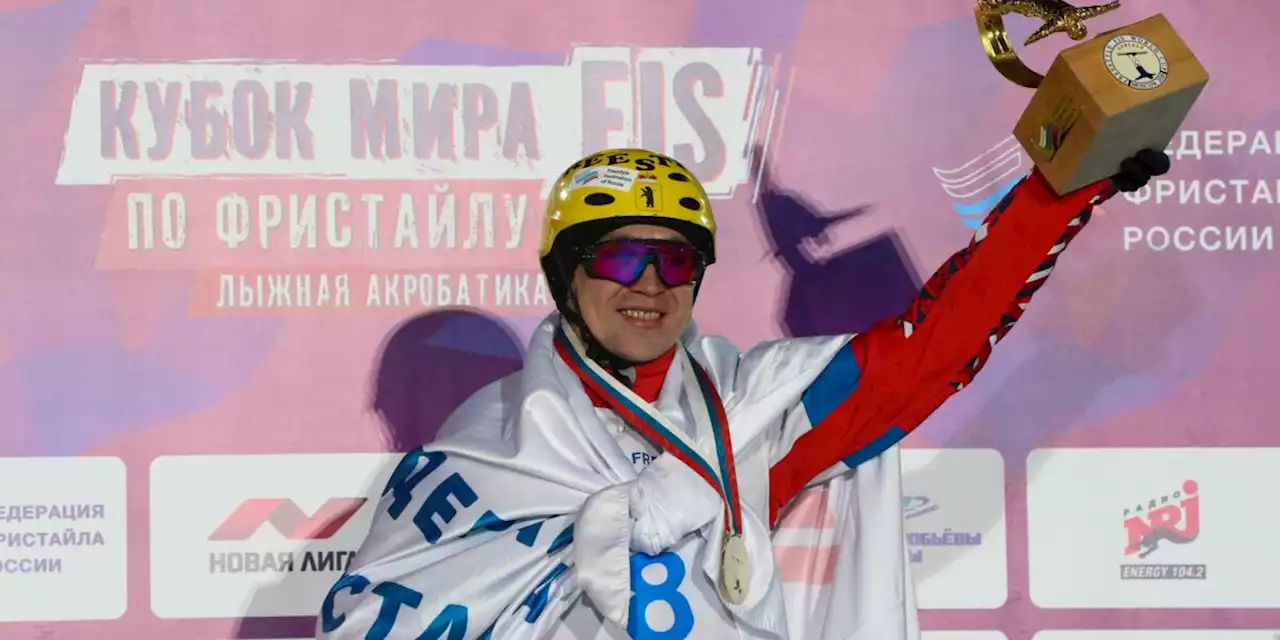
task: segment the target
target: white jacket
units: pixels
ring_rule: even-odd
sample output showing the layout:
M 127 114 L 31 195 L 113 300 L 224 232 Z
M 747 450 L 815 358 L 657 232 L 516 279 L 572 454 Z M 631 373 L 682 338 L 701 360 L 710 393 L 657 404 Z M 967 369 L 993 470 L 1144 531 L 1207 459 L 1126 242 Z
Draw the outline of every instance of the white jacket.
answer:
M 630 552 L 631 526 L 626 496 L 639 474 L 615 441 L 617 416 L 594 407 L 579 382 L 551 346 L 557 315 L 535 330 L 524 369 L 480 391 L 455 412 L 434 444 L 406 456 L 385 489 L 370 533 L 351 566 L 323 603 L 317 639 L 412 638 L 623 638 L 659 638 L 757 638 L 907 640 L 919 636 L 902 526 L 899 456 L 895 446 L 851 472 L 841 464 L 816 479 L 790 524 L 785 514 L 776 530 L 784 537 L 775 556 L 769 513 L 769 470 L 811 426 L 803 397 L 851 337 L 845 336 L 770 342 L 743 355 L 722 338 L 688 338 L 683 342 L 721 391 L 732 432 L 752 567 L 751 594 L 739 607 L 722 602 L 717 585 L 722 513 L 660 556 Z M 680 426 L 689 426 L 680 370 L 672 367 L 655 406 Z M 667 473 L 658 482 L 672 495 L 705 493 L 707 487 L 685 474 Z M 660 458 L 654 469 L 673 468 Z

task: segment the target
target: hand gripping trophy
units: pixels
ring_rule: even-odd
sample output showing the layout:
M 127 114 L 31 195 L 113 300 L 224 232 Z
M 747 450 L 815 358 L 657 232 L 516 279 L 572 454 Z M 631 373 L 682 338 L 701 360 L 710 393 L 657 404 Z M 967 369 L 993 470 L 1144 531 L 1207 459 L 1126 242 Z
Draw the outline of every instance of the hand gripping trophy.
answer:
M 979 0 L 975 15 L 988 58 L 1006 79 L 1036 91 L 1013 133 L 1054 190 L 1062 195 L 1117 173 L 1121 162 L 1143 149 L 1166 149 L 1210 77 L 1162 13 L 1088 40 L 1086 21 L 1121 7 L 1118 1 L 1102 5 L 1078 7 L 1061 0 Z M 1072 40 L 1084 41 L 1061 52 L 1043 76 L 1023 63 L 1011 43 L 1002 17 L 1015 13 L 1044 22 L 1026 41 L 1027 46 L 1056 33 L 1066 33 Z

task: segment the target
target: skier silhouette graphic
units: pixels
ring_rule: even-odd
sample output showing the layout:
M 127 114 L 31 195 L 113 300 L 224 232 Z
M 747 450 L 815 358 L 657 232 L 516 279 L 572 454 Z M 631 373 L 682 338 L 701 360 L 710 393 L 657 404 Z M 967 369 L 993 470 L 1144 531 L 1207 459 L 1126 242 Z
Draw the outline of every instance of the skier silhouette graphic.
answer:
M 1122 54 L 1130 57 L 1131 62 L 1134 66 L 1139 76 L 1134 81 L 1148 80 L 1153 79 L 1157 76 L 1146 70 L 1142 63 L 1138 60 L 1138 56 L 1145 55 L 1145 52 L 1127 52 Z

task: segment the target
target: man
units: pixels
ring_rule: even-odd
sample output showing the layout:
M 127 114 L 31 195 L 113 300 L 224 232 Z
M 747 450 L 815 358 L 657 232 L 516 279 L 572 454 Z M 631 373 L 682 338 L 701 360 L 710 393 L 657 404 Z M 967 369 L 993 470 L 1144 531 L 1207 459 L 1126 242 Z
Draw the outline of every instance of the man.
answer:
M 1059 198 L 1035 172 L 998 205 L 970 243 L 932 276 L 908 310 L 863 334 L 771 342 L 741 354 L 723 339 L 692 335 L 692 308 L 707 267 L 717 261 L 716 224 L 704 190 L 688 169 L 669 157 L 636 148 L 596 153 L 570 166 L 551 189 L 544 224 L 541 263 L 558 310 L 534 333 L 523 370 L 483 389 L 454 412 L 435 443 L 405 456 L 384 489 L 369 537 L 321 606 L 318 639 L 598 638 L 763 638 L 891 640 L 917 637 L 916 616 L 903 538 L 898 442 L 983 368 L 992 346 L 1006 335 L 1096 205 L 1120 189 L 1135 190 L 1170 167 L 1165 154 L 1149 150 L 1123 163 L 1121 175 Z M 802 492 L 825 482 L 841 539 L 832 588 L 824 591 L 784 589 L 770 544 L 778 519 Z

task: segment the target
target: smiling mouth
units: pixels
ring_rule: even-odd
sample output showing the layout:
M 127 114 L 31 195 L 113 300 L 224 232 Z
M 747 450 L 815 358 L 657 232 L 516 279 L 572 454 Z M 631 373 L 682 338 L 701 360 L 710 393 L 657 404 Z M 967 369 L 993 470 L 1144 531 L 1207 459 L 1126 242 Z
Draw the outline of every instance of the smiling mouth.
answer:
M 618 312 L 626 317 L 638 320 L 651 322 L 659 320 L 663 317 L 663 313 L 657 311 L 629 309 L 623 309 Z

